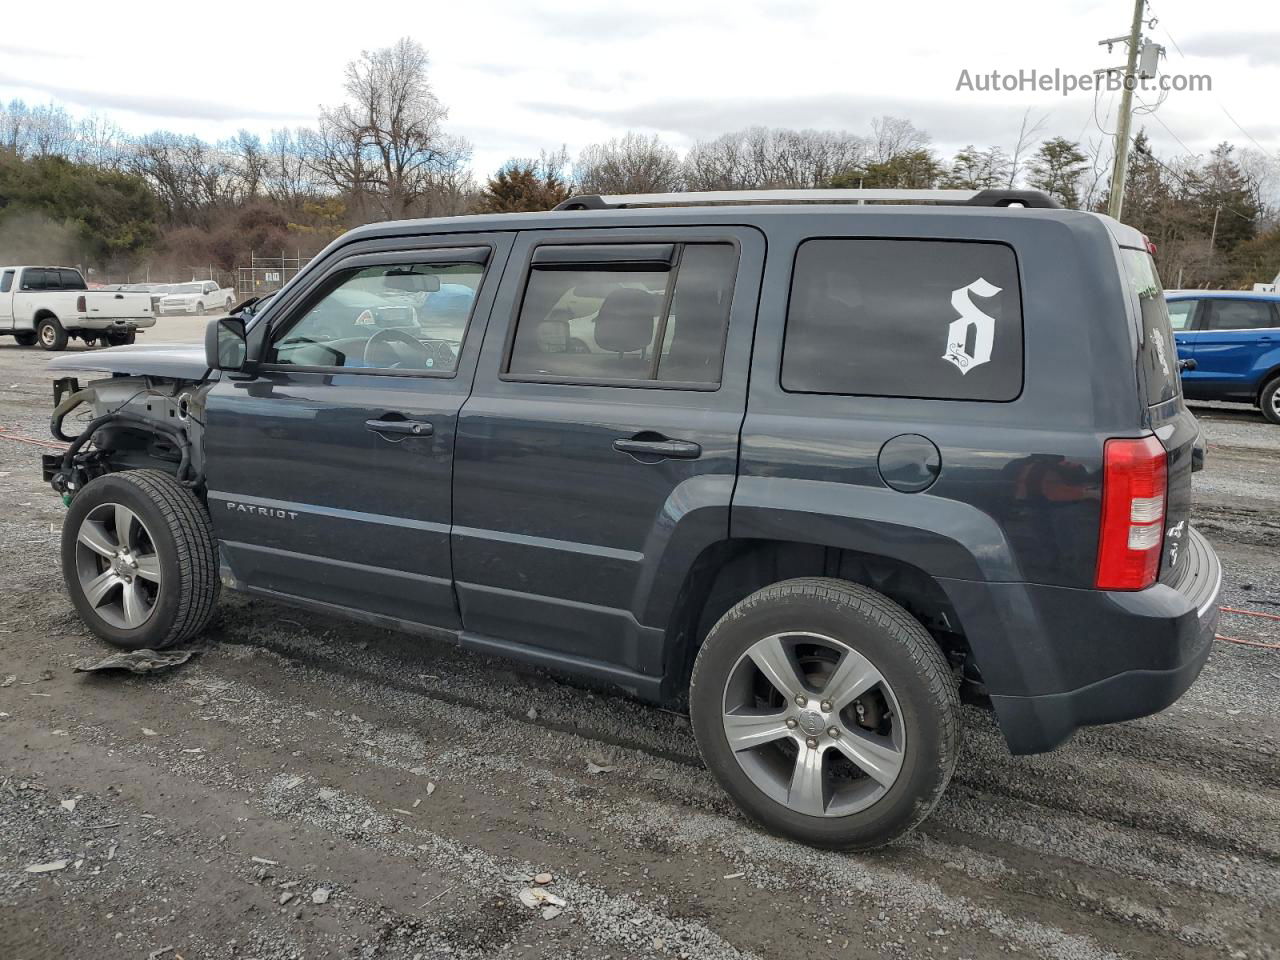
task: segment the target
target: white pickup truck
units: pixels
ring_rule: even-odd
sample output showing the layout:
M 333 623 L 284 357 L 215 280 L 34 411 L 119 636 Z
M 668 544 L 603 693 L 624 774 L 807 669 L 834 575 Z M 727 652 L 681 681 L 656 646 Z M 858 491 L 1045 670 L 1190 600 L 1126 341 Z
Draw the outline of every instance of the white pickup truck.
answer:
M 195 281 L 191 282 L 171 285 L 168 291 L 158 302 L 157 311 L 158 315 L 181 314 L 202 316 L 209 312 L 220 312 L 229 311 L 235 300 L 235 291 L 230 288 L 223 288 L 213 281 Z
M 70 338 L 78 338 L 91 346 L 100 342 L 114 346 L 133 343 L 138 329 L 152 326 L 155 322 L 149 294 L 106 290 L 90 291 L 78 270 L 66 267 L 44 266 L 0 266 L 0 335 L 11 335 L 23 346 L 39 345 L 49 351 L 63 350 Z

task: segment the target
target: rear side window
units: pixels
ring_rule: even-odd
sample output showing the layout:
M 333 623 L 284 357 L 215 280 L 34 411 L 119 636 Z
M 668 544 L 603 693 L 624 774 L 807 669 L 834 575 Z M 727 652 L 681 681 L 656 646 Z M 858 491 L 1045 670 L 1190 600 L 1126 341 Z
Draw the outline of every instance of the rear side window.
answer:
M 1210 330 L 1248 330 L 1275 327 L 1277 324 L 1270 304 L 1262 301 L 1223 299 L 1213 299 L 1209 305 L 1210 309 L 1206 328 Z
M 9 270 L 0 275 L 0 292 L 5 293 L 10 292 L 15 271 Z
M 1143 371 L 1148 404 L 1153 405 L 1169 400 L 1178 394 L 1180 387 L 1176 349 L 1173 342 L 1170 318 L 1163 291 L 1153 259 L 1147 251 L 1132 248 L 1122 248 L 1121 253 L 1131 292 L 1138 298 L 1141 326 L 1139 363 Z
M 27 269 L 22 272 L 21 289 L 26 290 L 42 290 L 46 289 L 46 271 L 43 269 Z
M 62 269 L 57 272 L 59 276 L 59 289 L 64 290 L 82 290 L 86 289 L 86 285 L 81 275 L 77 270 L 67 269 Z
M 960 241 L 866 239 L 814 239 L 801 244 L 796 259 L 787 319 L 781 377 L 783 389 L 791 392 L 992 401 L 1013 401 L 1021 392 L 1023 377 L 1023 322 L 1016 260 L 1012 249 L 1002 244 Z
M 519 316 L 507 373 L 522 379 L 569 380 L 594 383 L 614 381 L 681 383 L 711 386 L 720 382 L 723 348 L 738 260 L 736 248 L 727 242 L 665 245 L 634 245 L 634 257 L 628 260 L 627 245 L 540 247 L 534 258 Z

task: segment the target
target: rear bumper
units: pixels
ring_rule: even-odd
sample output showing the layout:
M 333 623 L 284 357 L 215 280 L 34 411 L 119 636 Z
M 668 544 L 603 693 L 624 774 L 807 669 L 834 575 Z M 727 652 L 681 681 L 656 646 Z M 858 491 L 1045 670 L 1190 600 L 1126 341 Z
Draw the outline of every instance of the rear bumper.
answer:
M 155 321 L 153 317 L 142 317 L 140 318 L 122 318 L 118 319 L 90 318 L 78 319 L 75 323 L 75 329 L 98 331 L 110 331 L 148 328 L 154 325 Z
M 1210 544 L 1192 528 L 1178 580 L 1137 592 L 1112 592 L 1023 584 L 984 584 L 988 610 L 980 613 L 970 590 L 961 588 L 952 596 L 986 684 L 1001 730 L 1014 754 L 1043 752 L 1058 746 L 1079 727 L 1129 720 L 1159 712 L 1177 700 L 1195 681 L 1209 655 L 1217 627 L 1222 565 Z M 944 585 L 950 593 L 957 580 Z

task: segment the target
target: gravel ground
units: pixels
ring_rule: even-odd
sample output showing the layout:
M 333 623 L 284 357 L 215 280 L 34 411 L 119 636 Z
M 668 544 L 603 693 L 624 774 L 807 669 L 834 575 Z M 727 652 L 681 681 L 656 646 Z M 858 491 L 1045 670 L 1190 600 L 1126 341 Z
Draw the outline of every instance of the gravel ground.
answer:
M 1197 685 L 1165 714 L 1081 733 L 1053 755 L 1011 758 L 986 713 L 967 708 L 964 753 L 948 795 L 923 830 L 883 851 L 855 856 L 819 852 L 762 834 L 742 819 L 702 768 L 686 718 L 507 661 L 245 599 L 224 596 L 221 618 L 200 655 L 182 668 L 151 678 L 73 674 L 75 659 L 105 650 L 77 621 L 61 588 L 56 555 L 62 504 L 39 480 L 39 447 L 0 437 L 0 542 L 8 580 L 0 599 L 0 958 L 485 958 L 990 957 L 1012 954 L 1082 960 L 1122 957 L 1280 958 L 1280 651 L 1220 643 Z M 1199 409 L 1211 447 L 1207 470 L 1197 477 L 1197 519 L 1225 560 L 1225 605 L 1280 613 L 1280 556 L 1274 551 L 1280 431 L 1243 407 Z M 9 434 L 47 437 L 48 355 L 0 340 L 0 429 Z M 545 870 L 564 911 L 547 920 L 518 897 Z M 1280 623 L 1226 615 L 1221 630 L 1234 637 L 1280 642 Z M 199 339 L 202 321 L 165 320 L 144 339 Z M 62 868 L 34 874 L 27 867 L 65 862 Z

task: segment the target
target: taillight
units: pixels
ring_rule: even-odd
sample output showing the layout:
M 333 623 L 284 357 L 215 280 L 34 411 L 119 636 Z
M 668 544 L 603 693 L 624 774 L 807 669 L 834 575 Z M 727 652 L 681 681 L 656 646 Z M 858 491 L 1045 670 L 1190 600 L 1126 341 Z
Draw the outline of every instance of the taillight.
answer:
M 79 295 L 77 299 L 76 308 L 78 312 L 83 313 L 87 311 L 86 298 L 84 295 Z
M 1157 437 L 1150 436 L 1140 439 L 1110 439 L 1105 442 L 1101 522 L 1095 584 L 1099 589 L 1120 590 L 1141 590 L 1153 585 L 1157 575 L 1163 538 L 1167 488 L 1167 454 Z

